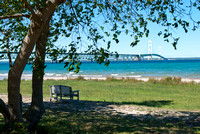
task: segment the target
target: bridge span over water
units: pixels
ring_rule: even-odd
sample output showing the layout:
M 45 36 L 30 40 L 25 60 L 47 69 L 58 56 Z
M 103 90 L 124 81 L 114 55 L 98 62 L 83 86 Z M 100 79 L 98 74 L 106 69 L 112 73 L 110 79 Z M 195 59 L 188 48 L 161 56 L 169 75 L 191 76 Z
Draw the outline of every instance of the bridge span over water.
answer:
M 119 58 L 117 59 L 128 60 L 140 61 L 149 60 L 168 60 L 168 59 L 158 54 L 119 54 Z
M 158 54 L 111 54 L 108 59 L 105 60 L 118 61 L 137 61 L 154 60 L 168 60 L 168 59 Z M 93 54 L 82 53 L 78 53 L 78 59 L 81 61 L 94 61 L 95 59 Z M 0 60 L 5 59 L 9 59 L 6 52 L 0 52 Z M 63 58 L 64 57 L 65 57 L 70 54 L 66 53 L 63 53 L 58 55 L 58 60 Z M 16 58 L 18 54 L 17 52 L 10 52 L 11 57 L 12 59 L 16 59 Z M 52 60 L 51 55 L 50 57 L 51 53 L 46 53 L 46 60 Z M 32 53 L 31 56 L 34 57 L 34 53 Z M 67 58 L 66 60 L 68 60 Z

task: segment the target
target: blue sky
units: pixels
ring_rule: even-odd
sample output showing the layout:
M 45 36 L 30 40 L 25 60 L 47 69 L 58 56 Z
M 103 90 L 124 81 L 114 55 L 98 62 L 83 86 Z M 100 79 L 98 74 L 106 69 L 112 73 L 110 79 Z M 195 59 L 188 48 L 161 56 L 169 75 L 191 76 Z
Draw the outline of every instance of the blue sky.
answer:
M 110 51 L 116 51 L 120 54 L 147 54 L 148 52 L 148 41 L 152 40 L 153 52 L 151 53 L 160 54 L 167 58 L 175 58 L 194 57 L 200 57 L 200 28 L 195 31 L 190 30 L 186 33 L 181 29 L 176 30 L 176 28 L 173 32 L 173 36 L 176 37 L 180 37 L 178 43 L 176 51 L 170 42 L 165 42 L 163 38 L 160 36 L 158 36 L 158 32 L 164 28 L 156 24 L 152 24 L 150 28 L 150 33 L 148 38 L 145 37 L 141 39 L 137 46 L 131 47 L 130 45 L 131 43 L 134 39 L 134 37 L 130 37 L 129 35 L 121 34 L 119 38 L 119 42 L 117 45 L 113 40 L 111 46 Z M 62 39 L 56 44 L 64 44 L 70 40 L 70 39 L 66 41 L 66 39 Z M 104 46 L 103 42 L 102 44 L 101 42 L 100 46 Z M 87 39 L 83 40 L 87 43 Z M 82 50 L 83 51 L 84 50 L 84 46 L 83 45 Z M 161 51 L 159 51 L 159 48 L 161 48 Z
M 185 33 L 181 30 L 175 30 L 174 35 L 176 37 L 180 37 L 177 47 L 177 50 L 175 50 L 171 43 L 169 43 L 165 42 L 163 38 L 158 36 L 157 34 L 159 30 L 160 27 L 155 25 L 151 29 L 150 34 L 148 38 L 142 38 L 138 45 L 134 47 L 130 47 L 130 45 L 129 45 L 133 39 L 131 37 L 123 35 L 120 38 L 120 42 L 117 44 L 113 44 L 111 48 L 112 51 L 116 51 L 120 54 L 128 53 L 129 54 L 139 54 L 148 53 L 148 41 L 151 40 L 152 42 L 153 49 L 153 53 L 160 54 L 161 52 L 163 56 L 168 58 L 173 57 L 200 57 L 200 29 L 199 29 L 195 31 L 190 30 L 188 33 Z M 161 48 L 161 51 L 159 51 L 159 48 Z
M 152 53 L 159 54 L 167 58 L 175 58 L 182 57 L 180 58 L 189 57 L 200 57 L 200 28 L 195 31 L 189 30 L 186 34 L 183 29 L 174 30 L 173 32 L 173 36 L 176 37 L 180 37 L 178 43 L 176 51 L 171 43 L 172 42 L 165 42 L 163 38 L 160 36 L 158 36 L 158 32 L 164 28 L 156 24 L 152 24 L 150 28 L 150 33 L 148 38 L 144 37 L 141 39 L 137 46 L 131 47 L 130 45 L 133 40 L 134 42 L 134 37 L 130 37 L 129 35 L 121 34 L 119 38 L 119 42 L 117 45 L 113 40 L 110 50 L 114 52 L 115 51 L 116 51 L 120 54 L 147 54 L 148 52 L 148 41 L 152 40 L 152 49 L 153 47 Z M 99 45 L 104 47 L 103 43 Z M 159 50 L 161 47 L 161 51 Z

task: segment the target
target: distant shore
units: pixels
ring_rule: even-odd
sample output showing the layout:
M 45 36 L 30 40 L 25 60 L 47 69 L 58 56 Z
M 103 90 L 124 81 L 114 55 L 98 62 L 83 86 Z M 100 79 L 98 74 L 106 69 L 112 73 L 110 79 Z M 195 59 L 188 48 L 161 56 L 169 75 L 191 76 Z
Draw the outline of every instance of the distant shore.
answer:
M 126 77 L 122 76 L 123 77 L 119 76 L 109 76 L 93 75 L 76 75 L 72 76 L 65 77 L 61 76 L 55 76 L 57 77 L 51 76 L 44 76 L 44 80 L 63 80 L 72 79 L 76 79 L 80 77 L 84 78 L 86 80 L 106 80 L 107 78 L 122 79 L 133 79 L 140 80 L 145 82 L 149 80 L 150 79 L 160 80 L 167 77 L 171 77 L 170 76 L 158 77 L 153 77 L 155 76 L 149 77 L 137 77 L 131 76 L 133 77 L 129 76 Z M 200 78 L 184 78 L 180 77 L 182 82 L 191 82 L 200 83 Z M 32 80 L 32 77 L 30 76 L 23 76 L 22 75 L 21 80 Z M 4 77 L 0 77 L 0 80 L 4 80 L 8 78 L 5 75 Z
M 102 77 L 94 76 L 83 76 L 79 75 L 81 76 L 76 75 L 78 76 L 64 77 L 49 77 L 45 76 L 44 79 L 45 80 L 63 80 L 72 79 L 76 79 L 80 77 L 84 78 L 86 80 L 106 80 L 106 79 L 111 77 L 101 76 Z M 112 77 L 110 78 L 121 79 L 133 79 L 140 80 L 145 82 L 149 80 L 150 79 L 160 80 L 167 77 L 167 76 L 165 77 Z M 184 82 L 191 82 L 200 83 L 200 79 L 198 78 L 181 78 L 181 81 Z M 33 78 L 31 77 L 23 77 L 22 75 L 22 80 L 30 80 Z M 2 80 L 4 79 L 0 79 L 1 80 Z
M 158 80 L 163 79 L 161 78 L 166 78 L 164 77 L 112 77 L 118 79 L 124 79 L 122 78 L 127 79 L 133 79 L 140 80 L 145 82 L 149 80 L 151 78 Z M 76 77 L 67 78 L 59 77 L 44 77 L 44 80 L 52 79 L 53 80 L 60 80 L 75 79 L 79 77 Z M 181 78 L 181 81 L 184 82 L 193 82 L 200 83 L 200 79 L 186 78 Z M 105 80 L 109 77 L 84 77 L 84 79 L 89 80 L 96 80 L 94 79 L 101 80 Z

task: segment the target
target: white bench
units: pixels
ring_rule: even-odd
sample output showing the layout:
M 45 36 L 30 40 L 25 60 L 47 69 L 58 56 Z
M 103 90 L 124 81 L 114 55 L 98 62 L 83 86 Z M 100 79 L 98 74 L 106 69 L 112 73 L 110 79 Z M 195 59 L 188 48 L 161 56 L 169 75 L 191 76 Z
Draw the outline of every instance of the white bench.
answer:
M 72 98 L 77 97 L 78 102 L 79 100 L 79 90 L 72 91 L 72 88 L 70 86 L 60 85 L 51 85 L 50 88 L 50 102 L 52 99 L 56 99 L 58 102 L 58 97 L 60 98 L 59 100 L 63 100 L 61 99 L 65 98 L 63 99 L 68 98 L 72 101 L 75 100 Z

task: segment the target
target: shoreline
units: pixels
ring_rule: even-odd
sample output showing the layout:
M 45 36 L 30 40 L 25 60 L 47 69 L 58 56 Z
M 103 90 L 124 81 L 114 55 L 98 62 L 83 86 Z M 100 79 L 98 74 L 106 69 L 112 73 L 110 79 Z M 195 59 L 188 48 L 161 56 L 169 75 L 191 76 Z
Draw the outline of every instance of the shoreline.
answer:
M 101 77 L 82 77 L 86 80 L 106 80 L 108 78 L 120 79 L 118 80 L 122 79 L 134 79 L 146 82 L 150 79 L 160 80 L 167 77 L 168 76 L 164 77 L 108 77 L 105 76 Z M 76 79 L 79 77 L 72 77 L 68 78 L 60 77 L 44 77 L 44 80 L 63 80 L 72 79 Z M 184 82 L 191 82 L 200 83 L 200 79 L 196 78 L 181 78 L 181 81 Z
M 108 78 L 121 79 L 134 79 L 146 82 L 150 79 L 160 80 L 167 77 L 172 77 L 170 76 L 153 77 L 142 77 L 126 76 L 104 76 L 82 75 L 77 75 L 75 76 L 70 76 L 66 77 L 60 76 L 53 77 L 55 76 L 44 76 L 44 80 L 66 80 L 70 79 L 68 80 L 78 79 L 80 77 L 84 78 L 86 80 L 106 80 Z M 191 82 L 200 83 L 200 78 L 185 78 L 179 77 L 177 78 L 181 78 L 181 82 Z M 22 75 L 21 80 L 32 80 L 32 77 L 30 76 L 23 76 Z M 7 77 L 0 77 L 0 81 L 1 80 L 7 79 Z M 173 76 L 172 78 L 174 78 Z
M 100 77 L 92 76 L 83 76 L 79 75 L 81 76 L 74 76 L 66 78 L 68 77 L 44 77 L 44 80 L 66 80 L 70 79 L 74 80 L 72 79 L 77 79 L 78 77 L 82 76 L 80 77 L 82 77 L 86 80 L 106 80 L 108 78 L 120 79 L 118 80 L 122 79 L 133 79 L 140 80 L 146 82 L 150 79 L 160 80 L 169 76 L 161 77 L 128 77 L 130 76 L 124 77 L 112 77 L 114 76 L 110 77 L 104 76 Z M 191 82 L 200 83 L 200 79 L 198 78 L 181 78 L 181 81 L 184 82 Z
M 130 76 L 124 77 L 117 77 L 111 76 L 113 77 L 101 76 L 102 77 L 94 76 L 80 76 L 82 75 L 78 76 L 64 77 L 51 77 L 47 76 L 49 77 L 45 76 L 44 79 L 45 80 L 66 80 L 70 79 L 71 80 L 76 79 L 80 77 L 84 78 L 86 80 L 106 80 L 108 78 L 121 79 L 134 79 L 146 82 L 150 79 L 160 80 L 164 78 L 168 77 L 170 76 L 160 77 L 128 77 Z M 181 82 L 189 82 L 187 83 L 191 82 L 200 83 L 200 78 L 181 78 Z M 22 77 L 23 80 L 30 80 L 33 78 L 29 77 Z M 174 78 L 173 76 L 172 78 Z

